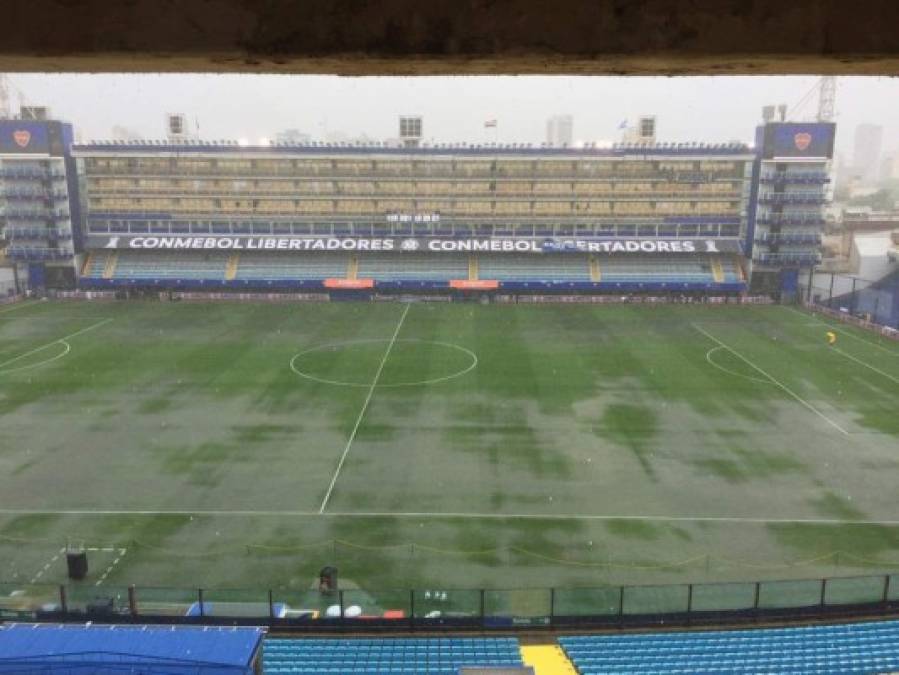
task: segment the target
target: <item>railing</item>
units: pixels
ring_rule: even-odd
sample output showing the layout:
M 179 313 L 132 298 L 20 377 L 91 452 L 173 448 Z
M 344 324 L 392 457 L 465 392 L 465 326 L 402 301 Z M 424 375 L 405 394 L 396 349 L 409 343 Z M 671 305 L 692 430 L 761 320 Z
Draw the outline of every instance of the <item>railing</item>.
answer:
M 45 168 L 32 168 L 10 167 L 0 168 L 0 177 L 5 178 L 38 178 L 43 179 L 50 178 L 55 180 L 65 178 L 65 172 L 53 171 L 48 172 Z
M 815 183 L 822 184 L 830 182 L 830 178 L 826 172 L 781 172 L 777 173 L 763 174 L 760 178 L 760 182 L 765 183 L 777 182 L 792 183 Z
M 763 264 L 786 264 L 809 265 L 819 264 L 821 261 L 821 256 L 817 253 L 792 253 L 785 252 L 781 253 L 762 253 L 759 257 L 759 262 Z
M 759 196 L 758 201 L 761 203 L 782 203 L 805 204 L 817 204 L 826 202 L 826 197 L 823 193 L 815 194 L 789 193 L 768 193 Z
M 794 243 L 801 244 L 805 243 L 814 244 L 820 244 L 822 240 L 822 235 L 815 233 L 768 233 L 760 235 L 756 238 L 756 242 L 763 243 L 782 243 L 789 244 Z
M 33 228 L 7 227 L 5 233 L 9 239 L 38 239 L 57 238 L 72 239 L 72 231 L 67 229 L 47 228 Z
M 513 191 L 500 191 L 496 190 L 429 192 L 419 190 L 389 191 L 384 189 L 352 192 L 336 190 L 321 191 L 275 190 L 256 188 L 201 188 L 197 189 L 128 187 L 124 188 L 109 188 L 91 186 L 89 190 L 91 197 L 102 197 L 163 196 L 167 198 L 188 198 L 200 196 L 253 199 L 263 197 L 288 200 L 305 199 L 338 200 L 407 199 L 441 201 L 475 199 L 522 201 L 542 201 L 603 200 L 614 199 L 620 201 L 650 200 L 713 201 L 739 201 L 742 197 L 742 190 L 714 191 L 693 190 L 673 191 L 660 189 L 588 191 L 571 190 L 555 192 L 524 189 Z
M 162 588 L 127 586 L 96 586 L 92 583 L 70 583 L 65 585 L 0 583 L 0 620 L 60 620 L 147 621 L 177 623 L 260 623 L 289 626 L 294 630 L 365 629 L 369 627 L 406 629 L 542 627 L 718 621 L 743 619 L 889 613 L 899 611 L 899 575 L 886 575 L 775 581 L 571 588 L 473 589 L 345 589 L 339 590 Z
M 757 224 L 775 224 L 798 225 L 821 226 L 825 225 L 825 220 L 818 214 L 809 217 L 805 216 L 786 215 L 777 217 L 771 216 L 760 216 L 757 220 Z
M 325 180 L 342 179 L 379 180 L 413 180 L 422 181 L 446 179 L 458 181 L 501 179 L 505 180 L 592 181 L 603 180 L 613 182 L 681 182 L 688 183 L 725 181 L 732 182 L 745 180 L 744 174 L 731 171 L 711 172 L 691 172 L 687 171 L 619 173 L 615 170 L 601 171 L 577 170 L 555 168 L 551 170 L 537 170 L 518 173 L 510 172 L 501 167 L 480 169 L 463 167 L 453 170 L 449 167 L 410 167 L 398 168 L 386 167 L 353 169 L 324 167 L 304 167 L 275 169 L 267 167 L 239 167 L 231 168 L 222 166 L 214 168 L 123 167 L 119 168 L 89 167 L 86 172 L 90 178 L 181 177 L 217 179 L 230 178 L 244 178 L 251 180 L 278 178 L 297 180 Z
M 11 245 L 6 250 L 6 254 L 10 259 L 25 260 L 51 260 L 70 259 L 74 254 L 73 250 L 32 247 L 16 247 Z

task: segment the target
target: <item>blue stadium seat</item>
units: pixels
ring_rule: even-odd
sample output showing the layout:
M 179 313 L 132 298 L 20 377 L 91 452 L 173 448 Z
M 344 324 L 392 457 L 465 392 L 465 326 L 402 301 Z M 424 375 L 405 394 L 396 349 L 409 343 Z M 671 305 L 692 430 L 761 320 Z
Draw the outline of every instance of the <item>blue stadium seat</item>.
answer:
M 346 278 L 350 255 L 345 253 L 329 252 L 321 252 L 305 253 L 291 252 L 282 254 L 270 254 L 248 253 L 241 255 L 235 278 L 239 280 L 264 281 L 275 280 L 320 280 L 332 278 Z
M 358 258 L 359 264 L 357 277 L 379 281 L 446 281 L 469 278 L 468 256 L 464 255 L 409 253 L 367 254 L 360 254 Z
M 592 279 L 586 255 L 568 254 L 548 255 L 526 254 L 519 255 L 509 254 L 479 255 L 479 278 L 489 280 L 508 281 L 588 282 Z
M 398 673 L 435 674 L 456 675 L 461 666 L 518 666 L 522 665 L 518 641 L 513 638 L 421 638 L 345 639 L 341 638 L 287 639 L 274 638 L 266 640 L 264 647 L 264 669 L 266 673 L 327 674 L 382 675 Z
M 899 620 L 851 624 L 748 630 L 693 632 L 653 633 L 601 636 L 563 637 L 558 641 L 582 675 L 594 675 L 612 673 L 630 673 L 646 675 L 653 673 L 829 673 L 877 673 L 899 670 Z

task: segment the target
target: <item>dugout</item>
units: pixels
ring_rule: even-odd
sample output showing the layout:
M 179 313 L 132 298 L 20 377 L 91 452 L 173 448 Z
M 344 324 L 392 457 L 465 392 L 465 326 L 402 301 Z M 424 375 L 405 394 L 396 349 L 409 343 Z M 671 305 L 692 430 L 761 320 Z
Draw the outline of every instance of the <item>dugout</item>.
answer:
M 124 672 L 175 675 L 249 675 L 262 674 L 262 644 L 264 629 L 255 627 L 183 627 L 140 625 L 46 624 L 11 624 L 0 628 L 0 673 L 64 673 L 68 675 L 119 675 Z

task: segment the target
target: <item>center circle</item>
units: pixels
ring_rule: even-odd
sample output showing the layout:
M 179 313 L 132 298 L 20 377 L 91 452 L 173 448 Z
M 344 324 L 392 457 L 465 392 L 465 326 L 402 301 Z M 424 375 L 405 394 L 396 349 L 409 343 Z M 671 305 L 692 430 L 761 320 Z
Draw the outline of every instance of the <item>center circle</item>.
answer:
M 414 339 L 399 339 L 373 338 L 337 342 L 316 346 L 297 353 L 289 360 L 290 369 L 296 374 L 305 379 L 329 385 L 353 387 L 372 387 L 372 381 L 364 382 L 347 379 L 326 378 L 315 374 L 309 367 L 302 364 L 304 357 L 318 353 L 328 353 L 332 355 L 337 352 L 348 351 L 355 347 L 381 344 L 392 347 L 388 357 L 393 357 L 395 348 L 400 345 L 425 345 L 431 348 L 435 347 L 460 353 L 466 357 L 467 364 L 445 375 L 426 379 L 374 384 L 379 388 L 391 388 L 435 384 L 460 377 L 468 373 L 478 365 L 478 358 L 474 352 L 457 344 L 437 341 Z M 382 369 L 386 360 L 381 363 Z

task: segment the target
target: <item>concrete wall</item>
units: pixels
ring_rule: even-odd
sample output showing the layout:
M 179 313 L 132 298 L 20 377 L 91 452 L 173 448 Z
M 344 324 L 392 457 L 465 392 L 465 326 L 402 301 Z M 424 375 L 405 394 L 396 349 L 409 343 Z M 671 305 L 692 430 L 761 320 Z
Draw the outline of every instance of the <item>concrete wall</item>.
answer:
M 899 74 L 899 2 L 886 0 L 545 0 L 129 0 L 5 0 L 0 25 L 0 71 L 32 70 L 107 71 L 121 70 L 287 72 L 362 74 L 492 73 L 822 73 Z

